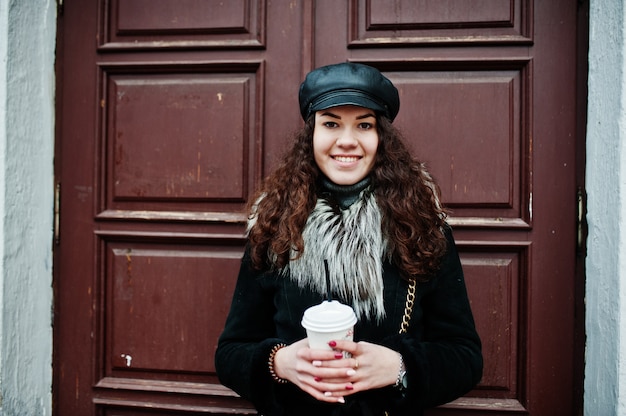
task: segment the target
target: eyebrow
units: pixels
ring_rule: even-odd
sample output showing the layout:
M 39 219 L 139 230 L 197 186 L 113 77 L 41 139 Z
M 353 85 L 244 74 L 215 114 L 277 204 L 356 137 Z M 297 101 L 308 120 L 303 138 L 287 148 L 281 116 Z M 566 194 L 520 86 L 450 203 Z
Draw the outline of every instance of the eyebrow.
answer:
M 338 119 L 342 119 L 341 118 L 340 116 L 329 111 L 327 111 L 321 114 L 323 116 L 328 116 L 332 118 Z M 375 114 L 371 113 L 366 113 L 362 115 L 356 117 L 357 120 L 366 119 L 364 118 L 374 117 L 375 119 Z

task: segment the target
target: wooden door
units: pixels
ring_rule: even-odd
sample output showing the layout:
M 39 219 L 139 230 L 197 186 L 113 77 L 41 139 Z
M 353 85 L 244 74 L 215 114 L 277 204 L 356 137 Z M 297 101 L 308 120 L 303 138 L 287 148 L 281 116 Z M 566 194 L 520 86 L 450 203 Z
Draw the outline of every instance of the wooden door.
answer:
M 348 60 L 376 65 L 397 84 L 402 98 L 398 121 L 416 154 L 426 162 L 441 184 L 464 264 L 473 308 L 484 346 L 485 370 L 481 384 L 466 396 L 430 414 L 486 414 L 573 415 L 579 410 L 582 361 L 576 336 L 575 179 L 583 167 L 576 165 L 576 78 L 576 2 L 519 0 L 299 0 L 65 0 L 59 17 L 56 179 L 60 192 L 60 225 L 55 253 L 54 394 L 55 415 L 150 415 L 255 414 L 250 405 L 219 384 L 212 365 L 216 342 L 226 316 L 244 244 L 244 206 L 257 181 L 273 167 L 289 136 L 300 124 L 296 91 L 305 73 L 316 66 Z

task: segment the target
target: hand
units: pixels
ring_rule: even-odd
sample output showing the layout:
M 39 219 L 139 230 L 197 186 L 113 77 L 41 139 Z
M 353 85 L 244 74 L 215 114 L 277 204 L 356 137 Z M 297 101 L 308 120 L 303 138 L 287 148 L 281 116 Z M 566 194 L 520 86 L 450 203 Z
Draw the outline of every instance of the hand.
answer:
M 277 351 L 274 358 L 274 370 L 277 376 L 288 380 L 318 400 L 333 403 L 344 403 L 343 395 L 337 393 L 345 390 L 350 376 L 356 372 L 350 367 L 346 367 L 342 352 L 329 350 L 313 349 L 308 348 L 308 339 L 305 338 Z M 321 384 L 323 377 L 338 381 Z M 343 367 L 334 362 L 343 361 Z
M 287 379 L 318 400 L 328 402 L 343 403 L 345 396 L 362 391 L 394 384 L 396 380 L 400 363 L 398 353 L 388 348 L 366 342 L 338 341 L 334 342 L 334 351 L 309 349 L 307 338 L 277 351 L 274 362 L 274 369 L 279 377 Z M 350 352 L 352 358 L 344 358 L 342 351 Z
M 346 391 L 340 392 L 342 397 L 362 391 L 394 385 L 396 382 L 401 363 L 399 353 L 393 350 L 383 346 L 362 341 L 357 343 L 350 341 L 340 340 L 335 342 L 333 348 L 339 351 L 344 351 L 350 353 L 352 357 L 331 362 L 324 362 L 323 365 L 333 368 L 340 366 L 349 366 L 355 370 L 355 374 L 349 378 L 350 387 Z M 323 379 L 322 382 L 337 383 L 345 383 L 346 378 L 334 379 Z

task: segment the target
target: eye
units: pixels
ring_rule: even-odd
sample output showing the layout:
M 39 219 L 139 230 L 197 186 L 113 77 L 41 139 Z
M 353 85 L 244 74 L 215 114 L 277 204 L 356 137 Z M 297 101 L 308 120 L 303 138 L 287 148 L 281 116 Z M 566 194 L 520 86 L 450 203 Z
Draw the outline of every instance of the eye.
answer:
M 359 129 L 368 130 L 373 128 L 374 126 L 372 123 L 364 122 L 360 123 L 358 124 Z
M 332 121 L 325 121 L 327 122 L 323 122 L 323 126 L 329 128 L 334 128 L 338 126 L 338 124 L 336 122 Z

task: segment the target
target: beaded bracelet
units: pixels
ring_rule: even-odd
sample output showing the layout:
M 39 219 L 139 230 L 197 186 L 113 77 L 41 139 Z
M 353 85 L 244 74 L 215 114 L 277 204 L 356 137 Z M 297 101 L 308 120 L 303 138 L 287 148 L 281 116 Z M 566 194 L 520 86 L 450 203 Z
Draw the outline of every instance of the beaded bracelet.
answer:
M 406 370 L 402 354 L 398 353 L 398 354 L 400 361 L 400 365 L 398 374 L 395 385 L 393 386 L 395 387 L 402 391 L 406 389 L 405 381 L 406 374 Z
M 282 348 L 286 347 L 287 345 L 283 343 L 279 343 L 274 346 L 271 351 L 269 356 L 268 363 L 269 371 L 271 376 L 274 381 L 280 384 L 284 384 L 288 383 L 288 380 L 282 378 L 277 375 L 274 369 L 274 361 L 276 353 Z

